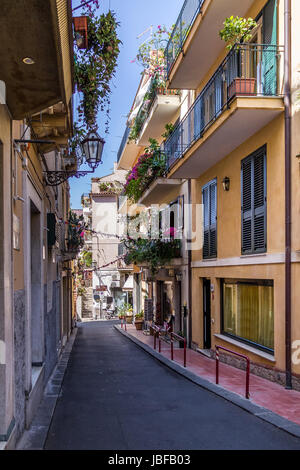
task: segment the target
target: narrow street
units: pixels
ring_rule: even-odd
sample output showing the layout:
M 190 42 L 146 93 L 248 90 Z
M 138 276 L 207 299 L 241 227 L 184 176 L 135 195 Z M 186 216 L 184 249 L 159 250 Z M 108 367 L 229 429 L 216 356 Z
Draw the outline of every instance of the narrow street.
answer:
M 195 385 L 158 362 L 116 331 L 113 326 L 114 322 L 89 322 L 80 325 L 64 380 L 61 395 L 58 401 L 45 446 L 46 450 L 99 450 L 190 449 L 300 449 L 300 440 L 259 419 L 225 400 Z

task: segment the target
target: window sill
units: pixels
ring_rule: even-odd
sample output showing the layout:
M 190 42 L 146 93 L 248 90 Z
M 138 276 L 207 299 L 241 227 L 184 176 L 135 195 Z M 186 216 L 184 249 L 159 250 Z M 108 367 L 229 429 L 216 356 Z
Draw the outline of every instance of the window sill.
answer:
M 263 257 L 267 256 L 267 252 L 262 252 L 264 253 L 257 253 L 249 254 L 245 254 L 240 256 L 241 259 L 248 258 Z
M 240 348 L 260 357 L 265 359 L 273 363 L 277 363 L 273 355 L 257 349 L 251 346 L 234 339 L 222 334 L 214 334 L 215 337 Z

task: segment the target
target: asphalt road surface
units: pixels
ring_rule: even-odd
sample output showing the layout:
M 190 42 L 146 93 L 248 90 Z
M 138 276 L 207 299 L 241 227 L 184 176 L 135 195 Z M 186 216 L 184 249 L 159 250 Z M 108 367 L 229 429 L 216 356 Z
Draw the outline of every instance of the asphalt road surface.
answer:
M 49 431 L 45 449 L 60 450 L 145 450 L 238 449 L 300 449 L 300 440 L 261 420 L 227 401 L 196 385 L 164 366 L 114 329 L 113 322 L 92 322 L 80 325 L 63 383 L 62 394 L 58 401 Z

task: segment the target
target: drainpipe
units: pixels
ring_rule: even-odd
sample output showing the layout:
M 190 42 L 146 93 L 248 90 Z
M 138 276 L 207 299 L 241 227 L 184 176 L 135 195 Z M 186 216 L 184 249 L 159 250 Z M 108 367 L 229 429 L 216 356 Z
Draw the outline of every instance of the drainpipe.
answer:
M 286 365 L 286 389 L 292 389 L 291 342 L 291 66 L 291 0 L 285 0 L 284 9 L 284 25 L 285 23 L 284 40 L 285 45 L 284 56 L 284 93 L 285 115 L 285 246 L 285 333 Z
M 189 250 L 188 251 L 188 309 L 189 307 L 188 314 L 188 325 L 189 325 L 188 329 L 189 333 L 188 338 L 188 347 L 191 348 L 192 344 L 192 270 L 191 265 L 192 257 L 192 253 L 191 249 Z M 189 179 L 188 182 L 188 196 L 189 212 L 190 234 L 192 234 L 192 223 L 191 190 L 191 179 Z M 189 242 L 191 246 L 191 237 L 189 241 Z

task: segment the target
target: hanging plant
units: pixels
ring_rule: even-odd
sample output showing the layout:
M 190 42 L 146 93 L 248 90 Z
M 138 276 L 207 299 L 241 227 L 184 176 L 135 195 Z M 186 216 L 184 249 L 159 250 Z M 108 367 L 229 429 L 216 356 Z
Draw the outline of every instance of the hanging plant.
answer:
M 89 6 L 86 12 L 88 15 L 88 46 L 86 50 L 76 48 L 75 59 L 75 80 L 79 90 L 82 94 L 82 98 L 78 107 L 79 125 L 84 127 L 89 130 L 97 127 L 96 123 L 98 112 L 106 110 L 107 115 L 106 124 L 106 133 L 108 133 L 110 97 L 111 90 L 110 86 L 110 82 L 115 73 L 121 42 L 118 38 L 117 31 L 119 24 L 116 20 L 115 14 L 111 11 L 98 17 L 95 10 Z
M 69 251 L 79 251 L 84 244 L 84 232 L 86 228 L 83 216 L 78 217 L 74 211 L 70 210 L 69 214 L 68 223 L 68 231 L 67 246 Z
M 137 264 L 137 265 L 146 263 L 149 265 L 152 274 L 156 274 L 159 269 L 169 263 L 173 259 L 181 256 L 181 239 L 175 239 L 167 240 L 159 239 L 139 238 L 135 240 L 131 238 L 123 241 L 124 244 L 127 250 L 124 260 L 127 265 L 133 264 Z
M 128 174 L 127 177 L 124 189 L 124 194 L 133 202 L 137 202 L 140 198 L 145 190 L 153 180 L 155 178 L 163 175 L 166 169 L 166 158 L 165 154 L 161 152 L 159 145 L 155 139 L 150 139 L 150 145 L 145 149 L 145 153 L 140 156 L 136 164 Z

